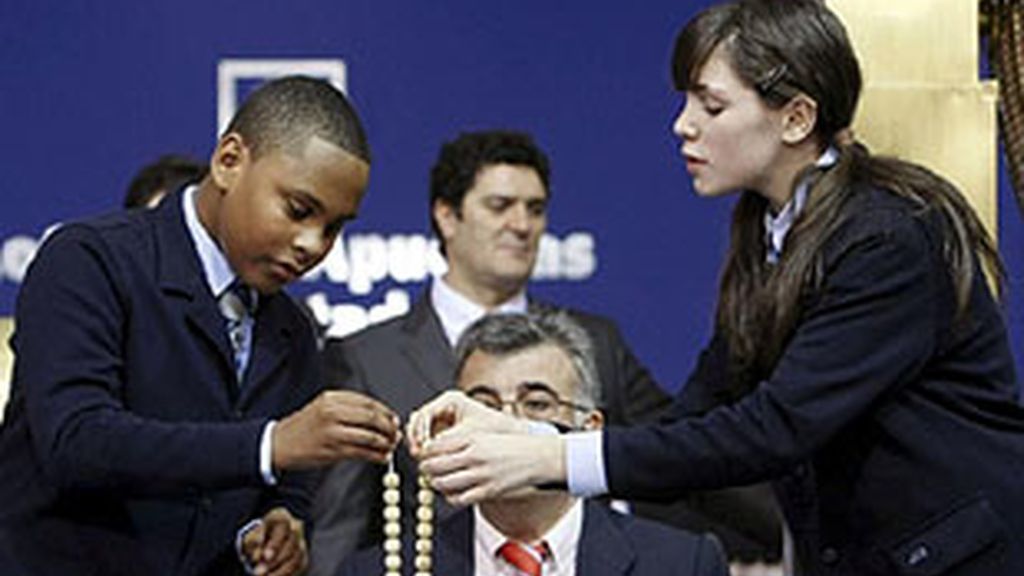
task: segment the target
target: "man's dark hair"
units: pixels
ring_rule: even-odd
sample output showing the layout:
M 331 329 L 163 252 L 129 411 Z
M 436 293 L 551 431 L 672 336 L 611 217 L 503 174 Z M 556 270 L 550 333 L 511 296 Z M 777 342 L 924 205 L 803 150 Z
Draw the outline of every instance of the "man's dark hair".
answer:
M 207 171 L 207 165 L 186 156 L 171 154 L 162 156 L 155 161 L 142 167 L 131 180 L 122 204 L 126 208 L 147 207 L 154 196 L 174 193 L 182 187 L 199 182 L 205 175 Z
M 256 158 L 269 151 L 304 145 L 311 137 L 316 136 L 369 163 L 370 151 L 364 130 L 356 112 L 348 100 L 340 91 L 324 80 L 301 76 L 288 76 L 267 82 L 249 96 L 228 125 L 226 133 L 238 133 Z
M 547 156 L 536 144 L 528 133 L 503 130 L 488 130 L 473 132 L 463 132 L 454 140 L 443 144 L 438 157 L 431 171 L 430 190 L 430 207 L 432 228 L 443 245 L 443 238 L 433 216 L 433 208 L 436 202 L 442 202 L 450 206 L 461 216 L 462 202 L 467 192 L 474 184 L 477 176 L 483 168 L 498 164 L 529 167 L 536 171 L 548 195 L 550 195 L 549 182 L 549 161 Z

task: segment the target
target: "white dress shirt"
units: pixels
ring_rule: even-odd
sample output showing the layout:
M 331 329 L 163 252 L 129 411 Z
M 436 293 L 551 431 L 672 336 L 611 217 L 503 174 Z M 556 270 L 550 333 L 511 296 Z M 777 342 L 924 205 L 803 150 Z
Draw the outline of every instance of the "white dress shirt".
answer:
M 550 552 L 549 557 L 542 563 L 542 576 L 575 576 L 576 560 L 579 542 L 582 533 L 584 509 L 582 500 L 576 499 L 570 508 L 542 539 L 547 545 Z M 478 507 L 474 505 L 474 576 L 520 576 L 519 572 L 499 555 L 499 549 L 509 539 L 488 522 Z M 522 544 L 536 544 L 534 541 Z
M 521 291 L 505 302 L 489 311 L 452 288 L 442 277 L 438 277 L 432 282 L 430 294 L 431 302 L 437 314 L 448 342 L 454 348 L 462 334 L 471 324 L 488 314 L 499 313 L 526 313 L 528 306 L 528 300 L 525 291 Z
M 792 226 L 798 214 L 801 213 L 806 203 L 810 187 L 810 178 L 805 178 L 798 184 L 790 201 L 774 216 L 769 210 L 764 213 L 764 223 L 766 235 L 767 261 L 773 264 L 777 263 L 778 259 L 782 254 L 785 238 Z M 839 153 L 837 149 L 830 146 L 818 159 L 815 163 L 816 168 L 826 168 L 832 166 L 838 161 Z

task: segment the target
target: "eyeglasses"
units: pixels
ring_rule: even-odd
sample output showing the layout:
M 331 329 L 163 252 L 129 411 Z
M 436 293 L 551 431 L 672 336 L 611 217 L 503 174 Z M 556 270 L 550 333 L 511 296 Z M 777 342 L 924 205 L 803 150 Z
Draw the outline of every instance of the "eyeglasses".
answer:
M 502 411 L 506 405 L 510 405 L 518 416 L 536 420 L 551 420 L 557 418 L 559 414 L 559 408 L 567 408 L 578 411 L 587 412 L 593 408 L 562 399 L 548 384 L 541 382 L 523 382 L 518 387 L 516 398 L 512 400 L 504 400 L 497 391 L 486 385 L 476 385 L 466 392 L 467 396 L 495 410 Z

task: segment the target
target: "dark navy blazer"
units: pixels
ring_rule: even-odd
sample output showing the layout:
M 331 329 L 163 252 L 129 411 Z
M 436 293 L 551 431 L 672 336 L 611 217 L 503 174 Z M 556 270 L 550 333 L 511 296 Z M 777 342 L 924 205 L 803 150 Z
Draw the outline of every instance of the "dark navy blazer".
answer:
M 1017 403 L 1018 389 L 1001 313 L 978 272 L 965 318 L 955 321 L 955 297 L 944 259 L 944 237 L 936 215 L 884 191 L 864 189 L 852 200 L 850 220 L 825 243 L 823 287 L 804 299 L 798 324 L 773 372 L 750 393 L 697 416 L 683 417 L 656 427 L 607 430 L 604 441 L 610 492 L 621 497 L 665 497 L 687 491 L 773 478 L 797 546 L 797 556 L 805 574 L 1024 575 L 1024 410 Z M 728 374 L 728 355 L 716 337 L 683 395 L 681 404 L 713 406 Z
M 131 211 L 61 228 L 45 242 L 29 270 L 18 299 L 13 347 L 16 355 L 11 395 L 0 434 L 0 570 L 6 576 L 25 574 L 231 574 L 240 569 L 233 547 L 237 529 L 275 505 L 284 505 L 300 517 L 306 517 L 312 487 L 307 474 L 283 474 L 277 487 L 265 487 L 259 471 L 259 439 L 266 422 L 304 405 L 317 391 L 319 374 L 311 331 L 295 305 L 283 294 L 262 297 L 255 321 L 253 351 L 243 385 L 236 383 L 224 322 L 205 280 L 184 221 L 179 194 L 152 211 Z
M 715 537 L 684 532 L 650 521 L 617 513 L 597 502 L 586 502 L 577 556 L 576 576 L 728 576 L 728 568 L 722 550 Z M 438 525 L 433 555 L 433 573 L 446 576 L 474 576 L 474 521 L 472 509 L 460 510 Z M 377 576 L 383 572 L 382 549 L 378 547 L 357 554 L 345 562 L 339 576 Z M 411 542 L 405 541 L 403 574 L 412 575 L 414 554 Z

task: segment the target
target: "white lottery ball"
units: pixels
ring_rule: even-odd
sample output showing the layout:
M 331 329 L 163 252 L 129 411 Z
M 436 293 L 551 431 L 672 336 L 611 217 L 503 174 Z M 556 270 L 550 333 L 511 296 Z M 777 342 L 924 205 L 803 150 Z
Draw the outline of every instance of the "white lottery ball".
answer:
M 421 506 L 417 508 L 417 519 L 422 522 L 431 522 L 434 516 L 433 509 L 428 507 Z

